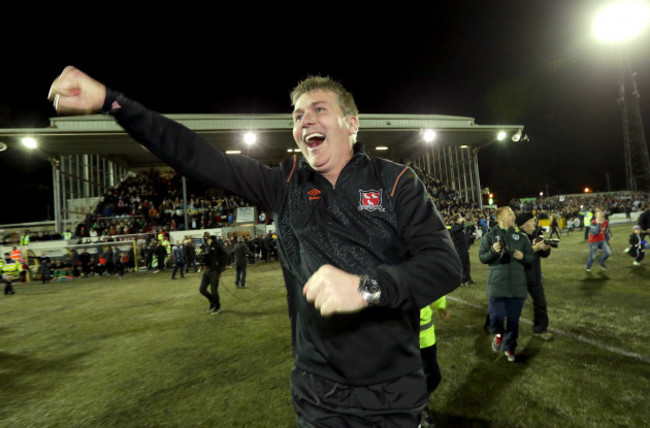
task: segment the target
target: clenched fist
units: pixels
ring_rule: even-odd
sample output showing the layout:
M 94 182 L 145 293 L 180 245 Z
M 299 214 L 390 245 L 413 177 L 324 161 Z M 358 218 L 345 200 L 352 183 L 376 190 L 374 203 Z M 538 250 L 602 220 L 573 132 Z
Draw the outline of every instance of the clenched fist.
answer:
M 316 309 L 320 310 L 321 314 L 326 317 L 339 313 L 349 313 L 358 312 L 369 305 L 358 290 L 359 286 L 360 276 L 348 273 L 331 265 L 322 265 L 309 279 L 303 289 L 303 294 L 309 302 L 314 303 Z
M 73 115 L 89 114 L 99 112 L 103 105 L 106 95 L 106 89 L 104 85 L 72 66 L 68 66 L 63 71 L 60 76 L 55 79 L 51 86 L 48 96 L 58 114 L 65 115 Z

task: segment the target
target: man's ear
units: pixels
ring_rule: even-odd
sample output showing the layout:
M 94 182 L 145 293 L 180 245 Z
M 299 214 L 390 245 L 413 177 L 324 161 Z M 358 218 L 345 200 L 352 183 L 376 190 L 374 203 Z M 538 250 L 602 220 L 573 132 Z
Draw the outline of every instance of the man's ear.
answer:
M 355 134 L 358 132 L 359 128 L 359 121 L 357 116 L 348 116 L 346 119 L 351 134 Z

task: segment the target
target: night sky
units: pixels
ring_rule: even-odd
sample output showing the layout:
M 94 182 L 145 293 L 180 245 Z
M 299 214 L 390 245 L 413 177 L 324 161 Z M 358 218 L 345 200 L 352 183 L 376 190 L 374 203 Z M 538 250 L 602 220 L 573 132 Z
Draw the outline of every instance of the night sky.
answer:
M 362 113 L 442 114 L 474 117 L 477 124 L 522 124 L 531 141 L 493 145 L 479 153 L 482 186 L 489 186 L 503 205 L 512 197 L 536 196 L 541 190 L 552 195 L 578 193 L 586 186 L 601 191 L 624 189 L 625 183 L 621 117 L 618 103 L 618 50 L 599 44 L 590 34 L 591 19 L 602 2 L 593 0 L 462 1 L 450 0 L 424 6 L 401 3 L 355 7 L 345 3 L 319 3 L 320 9 L 303 5 L 228 6 L 218 3 L 212 9 L 159 7 L 155 11 L 107 10 L 98 13 L 73 9 L 46 11 L 28 23 L 16 18 L 5 29 L 0 86 L 0 128 L 45 127 L 54 113 L 46 98 L 50 84 L 66 65 L 74 65 L 102 82 L 162 113 L 281 113 L 290 111 L 289 93 L 295 84 L 309 74 L 331 75 L 352 92 Z M 46 162 L 9 149 L 0 154 L 0 171 L 4 183 L 31 197 L 10 212 L 3 210 L 0 223 L 42 220 L 51 216 L 51 169 Z M 629 46 L 629 54 L 636 73 L 646 137 L 650 123 L 650 30 Z

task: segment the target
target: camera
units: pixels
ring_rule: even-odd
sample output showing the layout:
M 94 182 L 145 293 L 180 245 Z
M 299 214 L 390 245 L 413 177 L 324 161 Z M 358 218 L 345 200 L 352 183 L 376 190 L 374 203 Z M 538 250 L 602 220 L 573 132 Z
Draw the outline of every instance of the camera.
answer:
M 506 244 L 505 240 L 501 235 L 497 235 L 496 238 L 496 242 L 500 242 L 501 244 L 501 249 L 499 253 L 499 263 L 501 264 L 505 264 L 510 263 L 511 259 L 511 255 L 510 250 Z
M 555 238 L 556 239 L 544 239 L 544 243 L 554 248 L 558 248 L 558 245 L 560 240 Z
M 543 230 L 541 227 L 537 227 L 533 233 L 534 243 L 535 244 L 543 240 L 545 244 L 550 246 L 553 248 L 558 248 L 558 245 L 560 240 L 558 239 L 548 239 L 544 238 L 543 234 Z

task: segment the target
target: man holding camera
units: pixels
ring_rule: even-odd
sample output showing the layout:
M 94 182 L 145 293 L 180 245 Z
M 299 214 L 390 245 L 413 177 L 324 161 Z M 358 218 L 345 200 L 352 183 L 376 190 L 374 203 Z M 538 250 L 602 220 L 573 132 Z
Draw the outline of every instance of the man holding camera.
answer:
M 509 206 L 497 208 L 496 215 L 497 225 L 490 230 L 481 240 L 479 254 L 480 261 L 488 266 L 487 292 L 488 300 L 488 310 L 490 321 L 490 330 L 495 334 L 492 344 L 493 351 L 498 352 L 503 351 L 507 357 L 509 362 L 514 362 L 516 358 L 515 350 L 517 345 L 519 326 L 519 320 L 527 294 L 526 277 L 524 265 L 533 263 L 535 255 L 528 237 L 515 229 L 515 214 Z
M 534 314 L 533 335 L 547 341 L 553 339 L 553 334 L 548 331 L 548 326 L 549 322 L 547 310 L 547 305 L 544 290 L 542 285 L 541 264 L 541 257 L 547 258 L 550 254 L 552 245 L 556 245 L 545 239 L 542 233 L 542 229 L 538 227 L 536 218 L 531 212 L 524 212 L 517 215 L 516 220 L 517 227 L 526 234 L 531 242 L 534 253 L 534 261 L 530 264 L 524 264 L 526 276 L 527 289 L 533 301 Z

